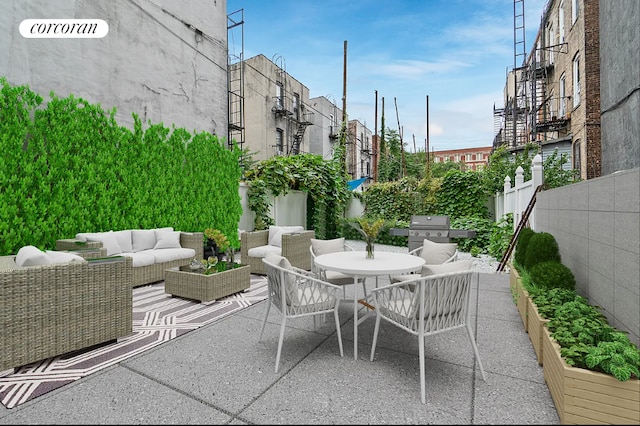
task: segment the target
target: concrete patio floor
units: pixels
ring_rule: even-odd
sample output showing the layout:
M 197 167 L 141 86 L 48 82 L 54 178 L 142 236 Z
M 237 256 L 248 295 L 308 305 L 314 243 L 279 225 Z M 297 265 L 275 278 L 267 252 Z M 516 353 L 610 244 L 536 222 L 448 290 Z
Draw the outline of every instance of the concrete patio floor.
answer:
M 290 320 L 287 325 L 279 373 L 273 373 L 280 321 L 276 309 L 271 310 L 263 341 L 257 342 L 267 302 L 259 303 L 12 409 L 0 406 L 0 424 L 559 424 L 559 419 L 536 357 L 512 299 L 508 274 L 478 273 L 480 287 L 472 291 L 472 319 L 487 379 L 483 382 L 474 362 L 473 353 L 464 329 L 428 337 L 426 348 L 426 404 L 420 403 L 420 389 L 417 338 L 382 322 L 375 361 L 368 361 L 375 321 L 372 316 L 359 327 L 359 360 L 353 358 L 353 321 L 351 303 L 341 303 L 340 316 L 345 356 L 340 358 L 333 320 L 325 321 L 314 330 L 312 319 Z

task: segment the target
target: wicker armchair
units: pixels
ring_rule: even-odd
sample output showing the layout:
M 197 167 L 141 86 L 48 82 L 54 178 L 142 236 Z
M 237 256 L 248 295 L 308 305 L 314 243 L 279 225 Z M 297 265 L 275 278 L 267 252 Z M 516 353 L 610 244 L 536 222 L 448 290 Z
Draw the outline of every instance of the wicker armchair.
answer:
M 306 230 L 299 233 L 282 235 L 281 249 L 278 254 L 288 259 L 291 265 L 307 271 L 311 269 L 311 255 L 309 249 L 311 245 L 311 239 L 315 237 L 315 230 Z M 255 274 L 266 275 L 267 271 L 265 266 L 262 261 L 263 256 L 259 257 L 249 256 L 248 251 L 252 248 L 264 246 L 268 246 L 269 230 L 261 230 L 257 231 L 246 231 L 241 234 L 241 260 L 242 264 L 251 265 L 251 273 Z
M 1 256 L 0 261 L 0 358 L 0 371 L 10 369 L 58 355 L 114 340 L 132 333 L 132 259 L 123 257 L 116 257 L 106 260 L 100 259 L 77 262 L 26 267 L 18 267 L 14 260 L 15 256 Z

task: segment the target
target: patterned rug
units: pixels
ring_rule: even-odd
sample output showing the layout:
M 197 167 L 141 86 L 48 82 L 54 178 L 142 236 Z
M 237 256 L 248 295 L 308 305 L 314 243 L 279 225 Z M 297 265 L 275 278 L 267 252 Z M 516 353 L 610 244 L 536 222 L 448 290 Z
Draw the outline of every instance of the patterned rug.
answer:
M 6 408 L 12 408 L 79 379 L 131 357 L 263 300 L 267 297 L 266 277 L 251 274 L 251 286 L 244 291 L 207 304 L 171 296 L 164 292 L 164 282 L 133 288 L 133 333 L 115 342 L 96 346 L 29 364 L 19 368 L 12 374 L 0 378 L 0 401 Z

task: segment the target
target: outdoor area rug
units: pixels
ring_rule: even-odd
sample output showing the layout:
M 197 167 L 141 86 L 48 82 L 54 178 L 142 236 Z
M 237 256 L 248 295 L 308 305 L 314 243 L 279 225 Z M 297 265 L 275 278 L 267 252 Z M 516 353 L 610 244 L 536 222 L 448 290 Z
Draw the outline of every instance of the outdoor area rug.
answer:
M 206 304 L 171 296 L 164 292 L 164 282 L 133 288 L 133 333 L 114 342 L 96 346 L 58 356 L 20 367 L 12 374 L 0 378 L 0 401 L 6 408 L 12 408 L 93 373 L 113 365 L 156 346 L 266 299 L 268 291 L 266 277 L 251 274 L 251 286 L 246 290 Z

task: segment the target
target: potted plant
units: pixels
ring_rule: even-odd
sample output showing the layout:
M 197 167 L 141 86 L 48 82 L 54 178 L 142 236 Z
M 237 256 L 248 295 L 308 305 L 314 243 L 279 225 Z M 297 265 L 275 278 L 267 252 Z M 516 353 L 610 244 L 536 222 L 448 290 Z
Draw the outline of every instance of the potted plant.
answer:
M 229 244 L 227 237 L 223 234 L 220 230 L 212 228 L 206 228 L 203 233 L 204 239 L 204 252 L 203 256 L 205 260 L 206 259 L 211 256 L 217 257 L 218 261 L 222 261 L 223 259 L 226 248 L 224 246 Z
M 363 238 L 366 244 L 366 257 L 373 259 L 374 257 L 374 242 L 378 234 L 384 225 L 384 219 L 380 218 L 374 221 L 370 221 L 365 218 L 361 217 L 356 219 L 358 225 L 353 224 L 353 226 L 359 231 Z

